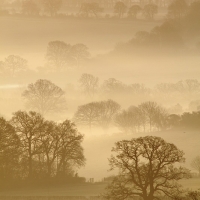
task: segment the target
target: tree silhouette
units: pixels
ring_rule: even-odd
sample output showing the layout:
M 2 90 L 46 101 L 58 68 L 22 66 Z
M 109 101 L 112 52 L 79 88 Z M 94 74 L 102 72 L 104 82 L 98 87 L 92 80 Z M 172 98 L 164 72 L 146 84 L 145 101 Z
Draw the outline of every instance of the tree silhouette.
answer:
M 98 13 L 101 13 L 103 10 L 104 9 L 100 7 L 98 3 L 94 2 L 90 3 L 82 3 L 81 7 L 79 12 L 82 14 L 84 15 L 82 16 L 89 17 L 90 14 L 93 14 L 96 18 L 98 17 Z
M 122 2 L 118 1 L 118 3 L 117 1 L 114 7 L 114 13 L 116 13 L 117 14 L 119 18 L 123 17 L 124 13 L 125 13 L 127 8 L 125 4 Z
M 80 67 L 82 62 L 83 61 L 89 58 L 90 54 L 88 50 L 88 47 L 86 45 L 79 43 L 80 44 L 76 44 L 72 46 L 70 52 L 70 56 L 72 60 L 72 62 L 75 66 Z
M 66 101 L 64 95 L 65 94 L 63 90 L 59 87 L 57 86 L 53 83 L 47 80 L 39 79 L 41 80 L 37 80 L 35 83 L 29 84 L 27 90 L 25 90 L 22 94 L 22 96 L 26 99 L 26 103 L 28 107 L 32 109 L 37 111 L 43 115 L 44 115 L 51 112 L 56 112 L 61 111 L 66 109 Z
M 83 140 L 83 135 L 80 134 L 77 129 L 75 125 L 75 124 L 68 120 L 66 120 L 62 123 L 58 124 L 58 132 L 57 132 L 59 139 L 59 143 L 58 160 L 58 164 L 57 169 L 58 173 L 63 175 L 64 176 L 65 176 L 68 164 L 69 165 L 74 167 L 72 168 L 83 166 L 85 163 L 85 158 L 83 154 L 83 149 L 81 145 L 81 143 Z
M 157 14 L 158 10 L 158 6 L 154 4 L 148 4 L 144 6 L 143 13 L 146 19 L 153 19 L 155 14 Z
M 1 63 L 1 70 L 4 75 L 14 76 L 18 73 L 24 71 L 28 69 L 27 60 L 26 60 L 23 58 L 17 55 L 9 55 L 6 59 L 5 57 L 5 61 Z
M 141 12 L 142 9 L 141 8 L 139 5 L 134 5 L 130 7 L 128 11 L 128 16 L 134 19 L 138 18 L 137 17 L 137 15 L 140 11 Z
M 92 126 L 100 126 L 105 129 L 109 127 L 109 126 L 113 121 L 115 116 L 118 112 L 120 108 L 119 104 L 111 100 L 106 100 L 108 101 L 93 102 L 80 106 L 79 106 L 77 111 L 74 116 L 74 121 L 78 124 L 86 125 L 87 126 L 91 129 Z
M 172 197 L 178 194 L 180 190 L 179 185 L 177 181 L 185 177 L 189 177 L 189 171 L 181 167 L 175 167 L 176 163 L 180 163 L 184 161 L 184 153 L 177 148 L 174 144 L 168 143 L 159 137 L 149 136 L 145 136 L 147 137 L 134 138 L 130 140 L 124 140 L 117 142 L 112 150 L 114 154 L 109 160 L 111 169 L 119 169 L 120 172 L 108 187 L 107 192 L 104 196 L 108 199 L 120 199 L 133 198 L 137 196 L 144 200 L 150 200 L 155 199 L 162 195 Z
M 22 13 L 29 15 L 38 15 L 40 10 L 37 4 L 32 0 L 25 0 L 27 1 L 23 1 L 22 4 Z
M 62 0 L 42 0 L 44 5 L 44 9 L 51 15 L 49 16 L 55 16 L 61 7 L 62 4 Z
M 43 130 L 44 121 L 43 117 L 39 114 L 35 112 L 30 111 L 29 113 L 21 111 L 15 112 L 11 120 L 12 125 L 15 127 L 15 130 L 20 139 L 23 153 L 25 159 L 27 159 L 28 163 L 28 176 L 31 180 L 33 177 L 33 161 L 34 155 L 36 155 L 41 152 L 40 144 L 38 140 L 40 132 Z
M 19 167 L 20 147 L 20 142 L 19 138 L 15 132 L 15 130 L 13 126 L 3 118 L 1 116 L 0 118 L 0 178 L 1 176 L 0 182 L 4 183 L 2 184 L 7 184 L 9 181 L 14 180 L 18 175 L 19 177 Z
M 83 89 L 84 94 L 90 97 L 93 97 L 95 94 L 97 92 L 99 79 L 90 74 L 82 74 L 81 79 L 80 77 L 79 81 L 81 85 L 82 91 Z
M 64 69 L 68 66 L 70 58 L 70 53 L 71 45 L 64 43 L 66 42 L 60 41 L 51 41 L 53 42 L 49 42 L 48 45 L 47 49 L 46 58 L 48 65 L 51 65 L 49 66 L 58 70 L 60 70 Z

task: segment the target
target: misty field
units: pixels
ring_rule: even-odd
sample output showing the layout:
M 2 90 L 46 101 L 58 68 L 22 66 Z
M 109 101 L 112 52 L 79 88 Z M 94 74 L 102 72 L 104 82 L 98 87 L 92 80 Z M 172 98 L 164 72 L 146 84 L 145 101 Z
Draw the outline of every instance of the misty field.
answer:
M 143 30 L 147 31 L 151 30 L 155 26 L 161 24 L 161 21 L 153 21 L 149 22 L 143 21 L 106 20 L 86 19 L 59 19 L 37 18 L 17 18 L 1 17 L 0 20 L 1 35 L 0 40 L 1 45 L 0 54 L 0 60 L 7 56 L 11 54 L 16 54 L 24 57 L 29 60 L 30 64 L 33 68 L 40 66 L 44 63 L 44 58 L 46 49 L 48 42 L 55 40 L 63 41 L 70 44 L 81 43 L 85 44 L 89 49 L 92 55 L 95 55 L 99 53 L 104 53 L 112 50 L 117 43 L 129 40 L 133 37 L 137 31 Z

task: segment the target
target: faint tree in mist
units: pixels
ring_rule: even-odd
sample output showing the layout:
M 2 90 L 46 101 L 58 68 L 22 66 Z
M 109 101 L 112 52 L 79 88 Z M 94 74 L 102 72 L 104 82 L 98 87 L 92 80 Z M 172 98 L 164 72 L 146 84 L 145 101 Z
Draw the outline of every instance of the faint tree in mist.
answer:
M 29 15 L 38 15 L 40 10 L 38 6 L 34 1 L 35 0 L 26 0 L 22 2 L 22 13 Z
M 21 111 L 15 112 L 11 120 L 11 124 L 15 127 L 15 130 L 19 137 L 21 142 L 21 147 L 23 151 L 23 154 L 27 160 L 28 164 L 28 176 L 31 180 L 33 177 L 33 159 L 34 155 L 36 155 L 41 151 L 39 142 L 38 142 L 40 131 L 41 133 L 44 124 L 44 120 L 42 116 L 39 114 L 35 112 L 30 111 L 29 113 Z
M 64 94 L 65 94 L 63 90 L 59 87 L 57 86 L 53 83 L 47 80 L 39 79 L 41 80 L 36 81 L 35 83 L 29 84 L 27 90 L 25 90 L 22 94 L 22 95 L 26 100 L 27 105 L 29 108 L 37 111 L 43 115 L 44 115 L 51 112 L 57 112 L 62 111 L 66 109 L 66 102 Z
M 47 11 L 50 15 L 51 16 L 56 16 L 57 12 L 58 12 L 62 5 L 62 0 L 42 0 L 43 2 L 45 11 Z
M 150 102 L 145 102 L 136 107 L 137 106 L 130 106 L 128 110 L 125 110 L 117 114 L 115 118 L 115 125 L 120 129 L 125 132 L 139 132 L 144 131 L 142 132 L 157 130 L 162 130 L 167 128 L 168 126 L 168 114 L 166 110 L 155 102 L 152 102 L 148 101 Z
M 93 126 L 97 125 L 98 121 L 98 117 L 99 117 L 98 111 L 99 109 L 97 104 L 95 103 L 97 102 L 92 102 L 87 104 L 86 104 L 78 107 L 78 108 L 75 114 L 73 119 L 77 125 L 78 124 L 88 126 L 89 126 L 90 130 L 92 127 Z
M 180 19 L 184 17 L 188 9 L 188 6 L 185 0 L 177 0 L 173 1 L 169 6 L 168 9 L 168 13 L 169 17 L 177 19 Z
M 78 109 L 74 116 L 74 120 L 77 124 L 89 126 L 90 130 L 92 126 L 99 126 L 105 129 L 109 128 L 109 127 L 113 121 L 115 116 L 118 112 L 120 108 L 120 105 L 114 101 L 112 100 L 106 100 L 108 101 L 92 102 L 78 107 Z
M 28 69 L 28 63 L 27 65 L 28 61 L 23 58 L 19 56 L 15 55 L 10 55 L 6 58 L 5 58 L 4 62 L 1 62 L 0 65 L 1 70 L 4 75 L 13 76 L 14 76 L 18 73 L 24 71 Z
M 144 6 L 143 13 L 146 19 L 151 19 L 152 20 L 153 19 L 155 14 L 157 14 L 158 10 L 158 6 L 154 4 L 148 4 Z
M 151 200 L 159 198 L 157 197 L 167 196 L 173 198 L 181 194 L 180 187 L 178 181 L 184 178 L 190 178 L 189 170 L 182 167 L 176 167 L 176 165 L 185 161 L 184 155 L 183 151 L 179 150 L 174 144 L 168 143 L 159 137 L 151 136 L 145 136 L 147 137 L 134 138 L 130 140 L 123 140 L 116 143 L 114 148 L 112 148 L 112 152 L 114 153 L 109 160 L 111 170 L 115 169 L 119 169 L 119 174 L 113 180 L 109 186 L 107 187 L 106 192 L 103 196 L 107 199 L 111 200 L 122 199 L 133 199 L 137 196 L 144 200 Z
M 67 67 L 69 63 L 70 55 L 69 55 L 70 53 L 71 45 L 61 41 L 51 41 L 53 42 L 49 42 L 47 48 L 46 59 L 49 66 L 58 70 L 61 70 Z
M 196 156 L 198 157 L 194 158 L 191 164 L 191 165 L 194 169 L 198 171 L 199 175 L 200 178 L 200 156 Z
M 81 79 L 80 77 L 79 81 L 81 85 L 82 91 L 83 89 L 84 94 L 90 97 L 94 97 L 94 96 L 97 92 L 98 87 L 99 85 L 99 81 L 98 77 L 94 77 L 93 75 L 89 74 L 82 74 Z
M 80 67 L 82 62 L 83 61 L 89 58 L 90 54 L 88 50 L 88 47 L 86 45 L 79 43 L 80 44 L 76 44 L 71 47 L 70 52 L 70 56 L 72 61 L 72 65 L 73 64 L 78 67 Z
M 19 166 L 20 148 L 20 140 L 15 131 L 14 127 L 8 122 L 4 119 L 5 118 L 0 117 L 0 178 L 1 176 L 0 182 L 3 182 L 3 184 L 6 184 L 15 177 L 20 176 L 16 173 L 18 173 Z
M 114 7 L 114 13 L 116 13 L 117 14 L 119 18 L 123 17 L 123 16 L 125 13 L 127 8 L 125 4 L 122 2 L 118 1 L 118 3 L 117 1 Z
M 82 3 L 79 13 L 80 12 L 83 16 L 88 17 L 89 17 L 90 14 L 94 15 L 97 19 L 98 15 L 99 12 L 100 14 L 103 10 L 104 9 L 100 7 L 98 3 L 94 2 L 90 3 Z
M 130 7 L 128 11 L 128 16 L 131 18 L 136 19 L 139 12 L 141 12 L 142 8 L 138 5 L 134 5 Z

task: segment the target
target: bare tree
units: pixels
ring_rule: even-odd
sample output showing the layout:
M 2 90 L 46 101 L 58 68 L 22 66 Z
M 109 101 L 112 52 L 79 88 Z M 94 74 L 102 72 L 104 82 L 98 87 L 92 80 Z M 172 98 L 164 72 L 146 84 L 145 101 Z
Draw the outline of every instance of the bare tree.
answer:
M 23 157 L 27 158 L 28 162 L 28 177 L 32 179 L 33 171 L 33 159 L 34 155 L 36 155 L 41 152 L 40 144 L 38 140 L 40 132 L 42 131 L 44 123 L 44 120 L 41 115 L 35 112 L 30 111 L 29 113 L 21 111 L 15 112 L 11 120 L 11 124 L 15 127 L 15 130 L 20 139 L 21 143 L 21 147 L 23 151 Z
M 89 103 L 78 107 L 78 109 L 75 114 L 73 119 L 77 125 L 78 124 L 89 126 L 90 130 L 93 125 L 94 125 L 94 126 L 98 124 L 99 112 L 99 104 L 95 103 L 97 102 L 91 102 L 93 103 Z
M 90 54 L 88 50 L 88 47 L 85 45 L 80 43 L 75 45 L 74 45 L 71 47 L 70 54 L 72 61 L 72 63 L 76 65 L 78 67 L 80 67 L 82 62 L 83 61 L 89 58 Z
M 153 19 L 155 14 L 157 14 L 158 10 L 158 6 L 154 4 L 148 4 L 144 6 L 143 13 L 145 17 L 145 18 L 149 19 Z
M 118 112 L 120 108 L 120 105 L 112 100 L 108 100 L 106 101 L 94 102 L 80 106 L 74 116 L 74 121 L 78 124 L 88 125 L 91 129 L 92 126 L 100 126 L 105 129 L 108 128 L 113 121 L 115 116 Z
M 49 16 L 55 16 L 61 7 L 62 5 L 62 0 L 43 0 L 44 7 L 46 11 L 51 15 Z
M 123 17 L 124 13 L 125 13 L 127 8 L 125 4 L 123 2 L 119 1 L 117 2 L 116 3 L 114 7 L 114 13 L 116 13 L 117 14 L 119 18 Z
M 37 111 L 43 115 L 48 114 L 46 113 L 53 112 L 64 111 L 66 108 L 66 102 L 64 94 L 65 94 L 63 90 L 59 87 L 57 86 L 53 83 L 47 80 L 40 79 L 34 83 L 28 85 L 28 89 L 23 92 L 22 95 L 26 100 L 27 106 L 32 109 Z
M 27 1 L 23 1 L 22 4 L 22 13 L 26 14 L 27 15 L 38 15 L 40 10 L 37 4 L 32 0 L 25 0 Z
M 99 109 L 99 115 L 98 124 L 105 129 L 109 128 L 109 127 L 112 123 L 114 120 L 114 118 L 119 111 L 120 109 L 120 105 L 116 102 L 112 100 L 108 99 L 110 100 L 104 101 L 99 102 L 100 106 L 99 107 L 100 111 Z
M 148 101 L 150 102 L 145 102 L 141 104 L 138 106 L 139 108 L 143 113 L 147 124 L 149 124 L 149 129 L 151 133 L 153 127 L 162 128 L 164 128 L 166 125 L 167 121 L 167 117 L 168 115 L 165 109 L 157 104 L 158 103 L 154 102 Z
M 189 177 L 189 170 L 182 167 L 175 167 L 176 163 L 180 163 L 184 161 L 184 155 L 183 151 L 179 150 L 174 144 L 168 143 L 159 137 L 149 136 L 145 136 L 147 137 L 134 138 L 130 140 L 124 140 L 117 142 L 112 150 L 114 154 L 109 160 L 111 169 L 119 169 L 119 174 L 112 182 L 107 189 L 107 193 L 104 195 L 106 199 L 115 200 L 120 200 L 124 199 L 133 198 L 133 199 L 137 196 L 144 200 L 148 200 L 157 199 L 159 196 L 164 195 L 169 197 L 173 197 L 180 193 L 180 186 L 177 181 L 185 177 Z
M 99 79 L 90 74 L 82 74 L 81 79 L 80 77 L 79 81 L 81 85 L 81 87 L 84 93 L 85 94 L 90 97 L 93 97 L 97 91 L 98 87 Z
M 141 8 L 139 5 L 134 5 L 130 7 L 128 11 L 128 16 L 134 19 L 136 19 L 139 12 L 141 12 L 142 9 Z
M 16 176 L 20 176 L 16 173 L 18 173 L 19 164 L 20 150 L 20 141 L 18 136 L 15 131 L 14 127 L 7 121 L 4 118 L 0 117 L 0 175 L 1 179 L 0 182 L 4 182 L 2 183 L 5 184 L 7 183 Z
M 194 158 L 191 164 L 191 165 L 194 169 L 198 171 L 200 177 L 200 156 L 196 156 L 198 157 Z
M 39 156 L 43 157 L 43 161 L 46 163 L 47 169 L 47 173 L 48 177 L 51 177 L 53 174 L 52 167 L 58 155 L 59 149 L 60 148 L 59 139 L 60 139 L 58 134 L 57 127 L 56 123 L 51 121 L 45 121 L 43 127 L 42 131 L 39 133 L 38 138 L 39 143 L 40 141 L 41 147 L 41 151 Z
M 58 129 L 59 145 L 58 158 L 59 162 L 57 167 L 58 173 L 60 173 L 64 176 L 66 173 L 67 167 L 69 164 L 73 166 L 74 168 L 83 166 L 85 163 L 85 158 L 83 154 L 83 149 L 81 145 L 81 143 L 83 140 L 83 135 L 79 133 L 75 125 L 75 124 L 68 120 L 66 120 L 62 123 L 58 124 Z
M 62 41 L 51 41 L 53 42 L 49 42 L 48 45 L 47 49 L 46 58 L 48 65 L 51 65 L 49 66 L 58 70 L 60 70 L 64 69 L 68 66 L 70 58 L 70 53 L 71 45 L 66 43 Z
M 5 57 L 5 61 L 1 63 L 1 70 L 4 75 L 14 76 L 18 73 L 22 71 L 24 71 L 28 69 L 27 60 L 26 60 L 23 58 L 19 56 L 15 55 L 9 55 L 6 59 Z
M 100 7 L 98 3 L 94 2 L 90 3 L 84 3 L 82 4 L 79 12 L 82 14 L 84 15 L 82 16 L 89 17 L 90 14 L 94 15 L 97 19 L 98 15 L 99 12 L 100 14 L 103 10 L 104 9 Z

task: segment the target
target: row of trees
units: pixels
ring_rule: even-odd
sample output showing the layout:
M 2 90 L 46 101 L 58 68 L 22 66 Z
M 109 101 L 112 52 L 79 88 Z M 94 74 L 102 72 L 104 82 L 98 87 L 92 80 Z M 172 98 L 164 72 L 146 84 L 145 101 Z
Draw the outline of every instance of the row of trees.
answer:
M 119 17 L 117 18 L 122 18 L 126 13 L 127 15 L 127 16 L 131 18 L 136 19 L 138 14 L 142 12 L 146 19 L 153 19 L 154 15 L 158 12 L 158 6 L 154 4 L 149 4 L 145 5 L 143 9 L 138 5 L 133 5 L 129 8 L 128 9 L 124 2 L 119 1 L 118 3 L 117 1 L 114 7 L 114 13 Z M 103 8 L 100 7 L 98 3 L 83 3 L 79 12 L 79 13 L 85 17 L 88 17 L 93 15 L 98 18 L 98 14 L 102 12 L 103 12 Z
M 126 3 L 122 1 L 116 1 L 114 4 L 113 8 L 113 12 L 120 18 L 127 14 L 127 16 L 136 19 L 138 13 L 142 13 L 145 18 L 149 19 L 153 19 L 154 15 L 158 12 L 158 6 L 157 2 L 136 3 L 127 7 L 127 3 Z M 47 0 L 37 1 L 29 0 L 25 0 L 19 3 L 21 7 L 21 13 L 25 14 L 26 15 L 39 15 L 42 9 L 41 8 L 41 4 L 43 9 L 43 10 L 51 16 L 56 16 L 63 6 L 65 6 L 65 2 L 61 0 Z M 79 17 L 79 15 L 87 17 L 92 16 L 98 17 L 98 14 L 102 13 L 103 9 L 102 5 L 98 2 L 84 2 L 80 3 L 76 3 L 80 5 L 80 9 L 78 15 Z M 171 17 L 180 19 L 184 16 L 188 9 L 188 5 L 185 0 L 174 0 L 168 7 L 168 16 Z M 2 2 L 2 6 L 3 8 L 3 4 Z
M 161 52 L 165 54 L 167 49 L 169 54 L 174 50 L 180 50 L 181 54 L 183 49 L 188 50 L 186 46 L 185 39 L 185 35 L 191 35 L 197 37 L 200 31 L 200 27 L 198 22 L 200 19 L 199 12 L 200 14 L 200 1 L 194 1 L 189 7 L 184 0 L 174 0 L 168 9 L 168 16 L 167 20 L 165 20 L 163 24 L 154 28 L 150 32 L 144 31 L 140 31 L 136 33 L 134 38 L 127 43 L 118 45 L 115 49 L 116 53 L 117 52 L 133 55 L 133 51 L 135 54 L 139 53 L 143 56 L 145 51 L 156 53 L 152 49 L 157 51 L 157 53 Z M 199 40 L 194 48 L 199 52 Z
M 29 180 L 42 179 L 54 177 L 63 177 L 64 179 L 68 176 L 73 176 L 76 169 L 84 165 L 85 161 L 81 144 L 83 140 L 83 135 L 79 133 L 75 125 L 71 121 L 67 120 L 61 123 L 46 120 L 38 113 L 31 111 L 29 112 L 19 111 L 14 113 L 12 119 L 8 122 L 4 118 L 0 118 L 0 178 L 1 176 L 0 183 L 6 183 L 18 180 Z
M 157 85 L 158 91 L 153 91 L 144 87 L 144 86 L 139 84 L 135 84 L 128 86 L 117 81 L 113 81 L 113 79 L 105 81 L 101 89 L 98 86 L 98 78 L 93 76 L 89 74 L 83 74 L 80 79 L 81 89 L 84 94 L 91 100 L 98 92 L 102 93 L 103 97 L 112 97 L 116 99 L 116 95 L 126 97 L 132 95 L 134 98 L 138 95 L 142 95 L 147 97 L 157 93 L 161 95 L 162 93 L 168 96 L 169 99 L 170 94 L 174 96 L 177 93 L 189 95 L 196 94 L 200 93 L 200 83 L 196 80 L 191 80 L 181 81 L 175 84 L 163 84 Z M 26 107 L 31 110 L 34 110 L 44 115 L 51 113 L 66 111 L 67 107 L 67 103 L 65 93 L 65 91 L 55 84 L 48 80 L 43 79 L 39 79 L 34 83 L 29 84 L 27 88 L 22 92 L 22 96 L 25 101 Z M 108 107 L 112 105 L 117 105 L 117 103 L 113 101 L 109 100 L 106 104 L 102 103 L 97 103 L 93 102 L 85 107 L 92 107 L 96 109 L 96 113 L 100 109 L 102 105 L 107 105 Z M 169 109 L 170 114 L 178 114 L 183 111 L 181 106 L 178 104 Z M 200 105 L 200 101 L 197 100 L 190 103 L 189 108 L 194 111 L 198 110 Z M 140 113 L 136 108 L 132 107 L 132 110 L 140 115 Z M 128 116 L 131 112 L 127 111 L 123 114 Z M 166 87 L 170 85 L 170 88 Z M 76 94 L 80 96 L 80 93 Z M 118 109 L 114 110 L 118 112 Z M 164 111 L 162 110 L 162 111 L 164 115 Z M 154 105 L 155 108 L 157 105 Z
M 80 43 L 73 45 L 68 44 L 62 41 L 53 41 L 48 43 L 47 49 L 45 57 L 46 61 L 46 67 L 42 67 L 47 70 L 46 71 L 56 70 L 60 71 L 65 70 L 72 67 L 80 67 L 83 63 L 85 61 L 90 58 L 90 53 L 88 48 L 85 44 Z M 3 60 L 5 61 L 0 61 L 0 75 L 11 77 L 13 77 L 22 72 L 28 71 L 29 70 L 28 65 L 28 61 L 20 56 L 16 55 L 10 55 Z
M 191 112 L 193 113 L 186 112 L 180 115 L 174 114 L 169 114 L 166 109 L 155 102 L 150 101 L 144 102 L 137 106 L 131 106 L 126 110 L 120 110 L 120 105 L 112 100 L 93 102 L 79 106 L 75 114 L 73 119 L 76 124 L 89 127 L 90 128 L 93 126 L 97 126 L 101 127 L 105 129 L 111 126 L 116 126 L 122 131 L 126 133 L 145 132 L 149 132 L 165 130 L 170 129 L 180 128 L 186 130 L 186 129 L 197 130 L 200 128 L 200 112 Z

